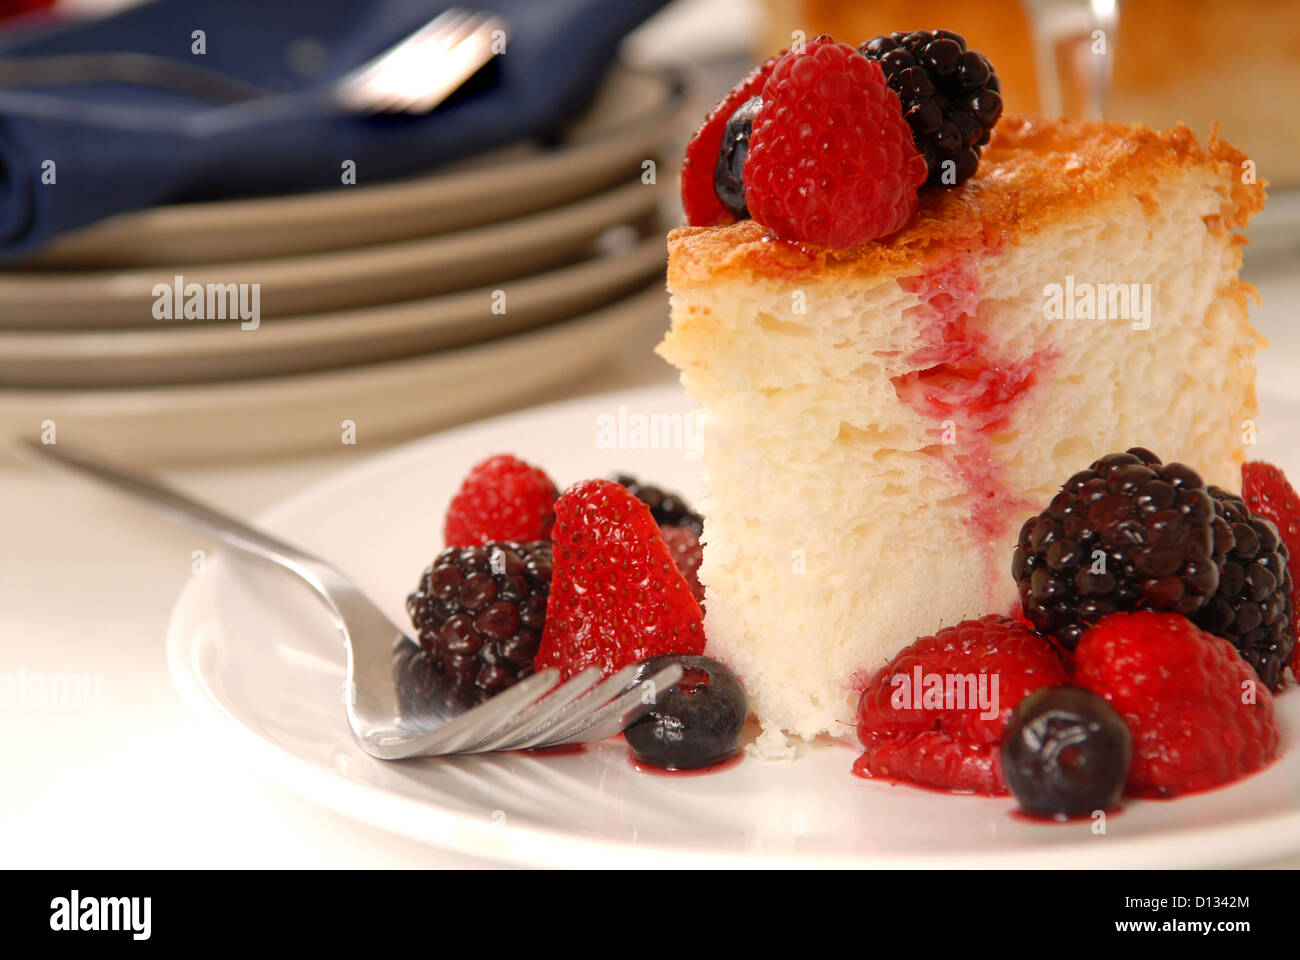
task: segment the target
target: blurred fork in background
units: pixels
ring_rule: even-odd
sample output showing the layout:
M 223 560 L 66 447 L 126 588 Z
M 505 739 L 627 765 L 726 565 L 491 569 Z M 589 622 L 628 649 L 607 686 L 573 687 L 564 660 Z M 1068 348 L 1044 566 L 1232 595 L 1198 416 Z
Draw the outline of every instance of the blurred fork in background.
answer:
M 503 50 L 508 34 L 504 21 L 492 14 L 452 7 L 394 47 L 339 80 L 332 91 L 336 101 L 347 110 L 358 113 L 427 113 L 447 98 L 491 60 L 497 50 Z
M 329 85 L 324 95 L 344 112 L 360 114 L 389 113 L 426 114 L 438 106 L 505 48 L 508 30 L 504 20 L 494 14 L 451 7 L 394 46 Z M 113 82 L 160 87 L 220 103 L 235 103 L 268 97 L 274 93 L 223 73 L 165 57 L 127 52 L 0 58 L 0 88 L 52 86 Z

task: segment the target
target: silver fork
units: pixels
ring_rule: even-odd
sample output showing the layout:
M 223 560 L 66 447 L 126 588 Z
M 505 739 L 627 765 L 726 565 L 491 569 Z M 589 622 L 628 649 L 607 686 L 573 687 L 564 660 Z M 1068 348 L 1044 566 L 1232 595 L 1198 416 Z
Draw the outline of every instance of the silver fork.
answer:
M 350 581 L 327 562 L 173 490 L 156 480 L 64 446 L 22 439 L 18 450 L 41 462 L 52 463 L 118 491 L 144 505 L 202 531 L 243 552 L 272 561 L 302 578 L 325 604 L 343 638 L 347 653 L 345 706 L 349 725 L 362 750 L 384 760 L 597 742 L 617 734 L 654 702 L 654 692 L 665 690 L 681 679 L 683 669 L 675 664 L 634 684 L 637 667 L 631 665 L 598 683 L 600 670 L 591 666 L 556 688 L 559 673 L 551 668 L 531 676 L 473 708 L 467 708 L 420 648 Z
M 345 112 L 362 114 L 381 113 L 427 114 L 493 59 L 498 41 L 508 40 L 507 24 L 494 14 L 451 7 L 388 50 L 329 85 L 323 96 Z M 267 98 L 272 92 L 213 70 L 166 57 L 126 52 L 109 52 L 0 59 L 0 88 L 115 82 L 163 87 L 224 104 Z
M 334 100 L 348 111 L 420 114 L 426 113 L 442 102 L 493 58 L 495 40 L 508 38 L 506 24 L 498 16 L 482 11 L 472 13 L 453 6 L 397 45 L 338 80 L 333 91 Z

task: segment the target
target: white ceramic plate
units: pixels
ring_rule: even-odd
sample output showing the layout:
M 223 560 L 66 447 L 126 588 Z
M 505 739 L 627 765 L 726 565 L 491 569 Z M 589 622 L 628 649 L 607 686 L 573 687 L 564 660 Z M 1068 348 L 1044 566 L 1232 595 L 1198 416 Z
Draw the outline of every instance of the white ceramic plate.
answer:
M 365 170 L 358 172 L 359 184 L 325 192 L 219 202 L 169 205 L 121 215 L 61 239 L 25 262 L 25 266 L 95 268 L 239 260 L 339 249 L 412 238 L 493 222 L 562 204 L 610 185 L 654 156 L 669 134 L 684 100 L 683 83 L 675 73 L 614 66 L 590 105 L 552 149 L 523 145 L 460 161 L 426 176 L 371 186 L 365 185 Z
M 603 231 L 617 225 L 643 223 L 652 217 L 662 196 L 662 184 L 644 185 L 638 173 L 613 188 L 554 209 L 500 223 L 417 239 L 297 256 L 228 262 L 80 272 L 0 271 L 0 328 L 32 329 L 47 332 L 61 328 L 202 327 L 211 321 L 155 318 L 155 284 L 171 287 L 179 274 L 186 283 L 257 283 L 261 318 L 265 319 L 399 302 L 500 282 L 579 258 Z
M 791 763 L 766 763 L 752 760 L 700 777 L 637 773 L 618 740 L 570 755 L 512 754 L 389 763 L 366 757 L 351 740 L 341 706 L 343 656 L 328 620 L 287 574 L 222 554 L 183 591 L 171 620 L 168 645 L 170 669 L 182 697 L 261 770 L 288 788 L 352 817 L 440 846 L 510 862 L 555 866 L 694 867 L 850 865 L 854 866 L 1161 867 L 1225 864 L 1282 856 L 1300 849 L 1300 692 L 1292 689 L 1278 700 L 1288 752 L 1269 769 L 1231 787 L 1170 802 L 1128 802 L 1099 837 L 1086 824 L 1038 825 L 1013 816 L 1013 801 L 938 793 L 852 777 L 853 750 L 833 743 L 806 744 Z M 622 468 L 693 495 L 699 479 L 688 441 L 677 450 L 608 449 L 598 430 L 601 416 L 634 429 L 640 416 L 681 414 L 687 403 L 675 386 L 595 397 L 491 420 L 403 446 L 298 495 L 260 518 L 268 528 L 335 560 L 400 623 L 405 594 L 440 546 L 440 514 L 468 465 L 493 452 L 511 451 L 544 465 L 560 485 Z M 1259 455 L 1300 474 L 1300 403 L 1262 391 Z
M 589 310 L 662 277 L 666 258 L 662 232 L 655 231 L 617 252 L 596 255 L 559 269 L 439 296 L 313 316 L 264 319 L 256 329 L 243 330 L 239 320 L 115 331 L 0 331 L 0 384 L 28 387 L 107 387 L 229 380 L 307 372 L 434 351 L 515 333 Z M 494 310 L 497 289 L 505 293 L 504 312 Z
M 344 419 L 372 441 L 393 440 L 533 400 L 594 370 L 629 343 L 665 328 L 668 302 L 660 278 L 649 287 L 581 317 L 482 344 L 397 360 L 317 373 L 230 382 L 115 390 L 0 390 L 0 457 L 13 437 L 39 435 L 47 422 L 54 422 L 58 438 L 97 447 L 132 463 L 220 461 L 291 454 L 313 450 L 339 449 Z

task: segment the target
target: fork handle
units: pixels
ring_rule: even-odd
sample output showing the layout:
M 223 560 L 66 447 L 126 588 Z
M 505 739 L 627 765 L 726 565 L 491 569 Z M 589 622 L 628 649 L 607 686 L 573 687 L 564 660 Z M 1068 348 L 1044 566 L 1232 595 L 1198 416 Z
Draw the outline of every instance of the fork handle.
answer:
M 319 592 L 324 592 L 318 570 L 328 566 L 318 558 L 220 511 L 183 495 L 154 478 L 127 469 L 86 453 L 66 449 L 65 443 L 45 444 L 23 437 L 19 442 L 21 452 L 35 455 L 34 459 L 54 464 L 115 490 L 147 507 L 210 535 L 231 546 L 284 566 L 305 579 Z

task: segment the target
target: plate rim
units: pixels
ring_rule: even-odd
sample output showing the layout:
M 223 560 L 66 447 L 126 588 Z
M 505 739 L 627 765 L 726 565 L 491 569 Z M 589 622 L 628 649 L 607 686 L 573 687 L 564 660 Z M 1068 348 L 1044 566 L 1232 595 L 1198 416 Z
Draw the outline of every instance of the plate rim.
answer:
M 1210 827 L 1186 826 L 1152 836 L 1113 838 L 1103 845 L 1075 839 L 1037 847 L 955 854 L 823 855 L 772 854 L 759 851 L 723 851 L 593 838 L 556 829 L 513 824 L 504 830 L 495 823 L 348 779 L 297 756 L 244 725 L 220 703 L 190 668 L 197 631 L 186 630 L 186 620 L 207 582 L 195 578 L 178 595 L 167 622 L 166 645 L 169 673 L 182 701 L 202 719 L 206 729 L 232 749 L 232 758 L 242 758 L 259 774 L 301 798 L 351 819 L 432 847 L 500 863 L 523 866 L 705 869 L 734 868 L 791 869 L 1029 869 L 1067 866 L 1084 869 L 1130 868 L 1157 865 L 1168 868 L 1224 867 L 1273 859 L 1300 851 L 1300 807 L 1264 818 Z M 526 415 L 555 416 L 593 404 L 645 403 L 652 397 L 682 390 L 677 383 L 629 388 L 573 398 L 485 418 L 410 440 L 319 479 L 259 512 L 253 522 L 274 530 L 280 514 L 293 510 L 298 500 L 327 493 L 331 488 L 386 469 L 423 446 L 443 442 Z M 1291 845 L 1278 845 L 1277 838 L 1292 835 Z
M 536 328 L 517 337 L 505 337 L 427 354 L 300 374 L 262 377 L 245 380 L 199 382 L 132 387 L 52 388 L 0 387 L 0 410 L 7 403 L 22 403 L 53 398 L 55 402 L 111 403 L 127 409 L 160 395 L 170 402 L 185 402 L 199 393 L 243 391 L 250 385 L 286 390 L 298 386 L 304 378 L 347 379 L 373 372 L 373 368 L 427 363 L 454 353 L 504 345 L 530 334 L 538 336 L 592 320 L 599 314 L 612 313 L 660 288 L 657 284 L 649 284 L 633 290 L 626 296 L 581 314 Z M 424 438 L 404 442 L 401 446 Z M 460 429 L 460 425 L 448 429 Z
M 226 282 L 220 275 L 258 276 L 258 285 L 298 293 L 305 287 L 317 288 L 320 284 L 301 275 L 308 271 L 328 271 L 347 261 L 358 260 L 357 271 L 374 262 L 417 254 L 423 258 L 418 266 L 404 265 L 400 274 L 452 269 L 471 259 L 463 250 L 469 245 L 476 253 L 499 248 L 497 240 L 513 244 L 507 255 L 517 257 L 552 245 L 557 227 L 562 230 L 565 245 L 600 235 L 603 230 L 653 214 L 663 200 L 662 192 L 639 181 L 613 184 L 570 201 L 519 216 L 430 235 L 351 247 L 239 260 L 210 261 L 201 263 L 54 271 L 27 271 L 0 267 L 0 296 L 7 300 L 0 315 L 0 338 L 19 333 L 53 337 L 142 330 L 197 329 L 221 322 L 209 320 L 143 320 L 134 313 L 128 322 L 122 310 L 142 307 L 143 289 L 180 273 L 193 283 Z M 388 305 L 376 302 L 337 309 L 296 310 L 265 316 L 266 321 L 288 321 Z M 52 296 L 61 310 L 76 312 L 77 318 L 27 320 L 7 313 L 49 305 Z M 456 287 L 406 300 L 448 296 L 474 287 Z M 93 321 L 84 320 L 85 312 L 102 308 L 107 302 L 107 310 Z M 445 248 L 430 256 L 421 248 Z M 490 283 L 507 282 L 518 277 L 508 275 Z M 15 289 L 23 305 L 13 306 Z M 67 295 L 68 283 L 76 285 L 75 293 Z M 280 272 L 267 281 L 267 269 Z M 499 251 L 485 259 L 499 259 Z M 541 269 L 558 269 L 554 263 Z M 518 239 L 522 226 L 525 238 Z
M 297 366 L 260 372 L 256 377 L 231 378 L 230 374 L 182 374 L 187 380 L 144 382 L 137 373 L 113 373 L 123 366 L 186 364 L 219 355 L 227 367 L 239 367 L 253 359 L 267 364 L 306 349 L 344 350 L 350 345 L 374 343 L 378 327 L 387 339 L 437 334 L 441 342 L 428 341 L 415 349 L 421 356 L 488 344 L 505 336 L 521 335 L 588 314 L 640 290 L 655 277 L 664 259 L 661 238 L 651 233 L 626 250 L 594 256 L 509 280 L 421 298 L 323 313 L 264 318 L 259 329 L 246 337 L 235 320 L 137 328 L 51 331 L 1 329 L 0 398 L 5 390 L 72 390 L 68 382 L 113 376 L 119 382 L 94 384 L 85 389 L 175 388 L 196 383 L 216 384 L 327 373 L 339 367 Z M 520 311 L 504 315 L 509 326 L 484 339 L 459 336 L 475 327 L 475 319 L 463 304 L 476 295 L 486 305 L 493 289 L 517 290 L 522 286 L 533 294 L 528 306 L 533 319 L 520 322 Z M 38 363 L 47 382 L 10 387 L 2 373 L 6 365 L 25 369 Z M 372 358 L 347 367 L 409 359 L 410 354 Z M 444 315 L 429 320 L 435 310 Z
M 1114 863 L 1115 854 L 1087 855 L 1087 848 L 1114 849 L 1114 841 L 1095 845 L 1086 840 L 1033 848 L 963 855 L 929 854 L 859 856 L 779 855 L 757 852 L 726 852 L 592 838 L 557 830 L 512 824 L 504 829 L 492 822 L 348 780 L 286 751 L 250 730 L 224 709 L 185 666 L 189 638 L 182 638 L 169 618 L 167 642 L 168 670 L 179 696 L 213 736 L 226 744 L 234 761 L 245 763 L 260 775 L 302 799 L 350 819 L 433 848 L 508 865 L 550 867 L 645 869 L 672 867 L 676 869 L 1025 869 L 1063 867 L 1062 858 L 1069 857 L 1071 867 L 1083 869 L 1133 868 L 1154 864 L 1173 869 L 1241 865 L 1300 850 L 1300 839 L 1289 852 L 1269 840 L 1300 824 L 1300 810 L 1246 823 L 1209 828 L 1183 828 L 1154 837 L 1123 838 L 1123 858 L 1138 863 Z M 1233 851 L 1229 859 L 1198 852 L 1210 848 Z
M 266 441 L 267 431 L 241 432 L 239 442 L 222 441 L 213 446 L 190 427 L 184 429 L 189 439 L 176 446 L 178 423 L 217 417 L 265 420 L 266 409 L 288 409 L 293 420 L 302 421 L 303 410 L 343 394 L 352 403 L 390 407 L 394 390 L 421 391 L 436 376 L 464 382 L 487 365 L 497 368 L 506 361 L 516 370 L 527 356 L 530 370 L 546 370 L 545 376 L 529 376 L 507 396 L 515 406 L 595 367 L 617 349 L 620 342 L 666 317 L 667 301 L 661 282 L 649 282 L 612 301 L 577 315 L 517 334 L 443 351 L 318 372 L 245 380 L 131 388 L 0 390 L 0 439 L 29 435 L 47 418 L 57 419 L 61 431 L 97 431 L 115 438 L 120 454 L 132 456 L 140 463 L 193 465 L 218 461 L 246 462 L 250 456 L 309 455 L 326 447 L 319 435 L 287 444 L 282 434 L 274 443 Z M 385 417 L 378 423 L 371 417 L 373 436 L 386 446 L 416 434 L 427 435 L 440 422 L 476 414 L 465 406 L 454 416 Z M 578 358 L 571 363 L 538 366 L 536 352 L 558 349 Z M 0 463 L 14 455 L 0 442 Z M 497 400 L 490 404 L 498 409 L 507 404 Z

